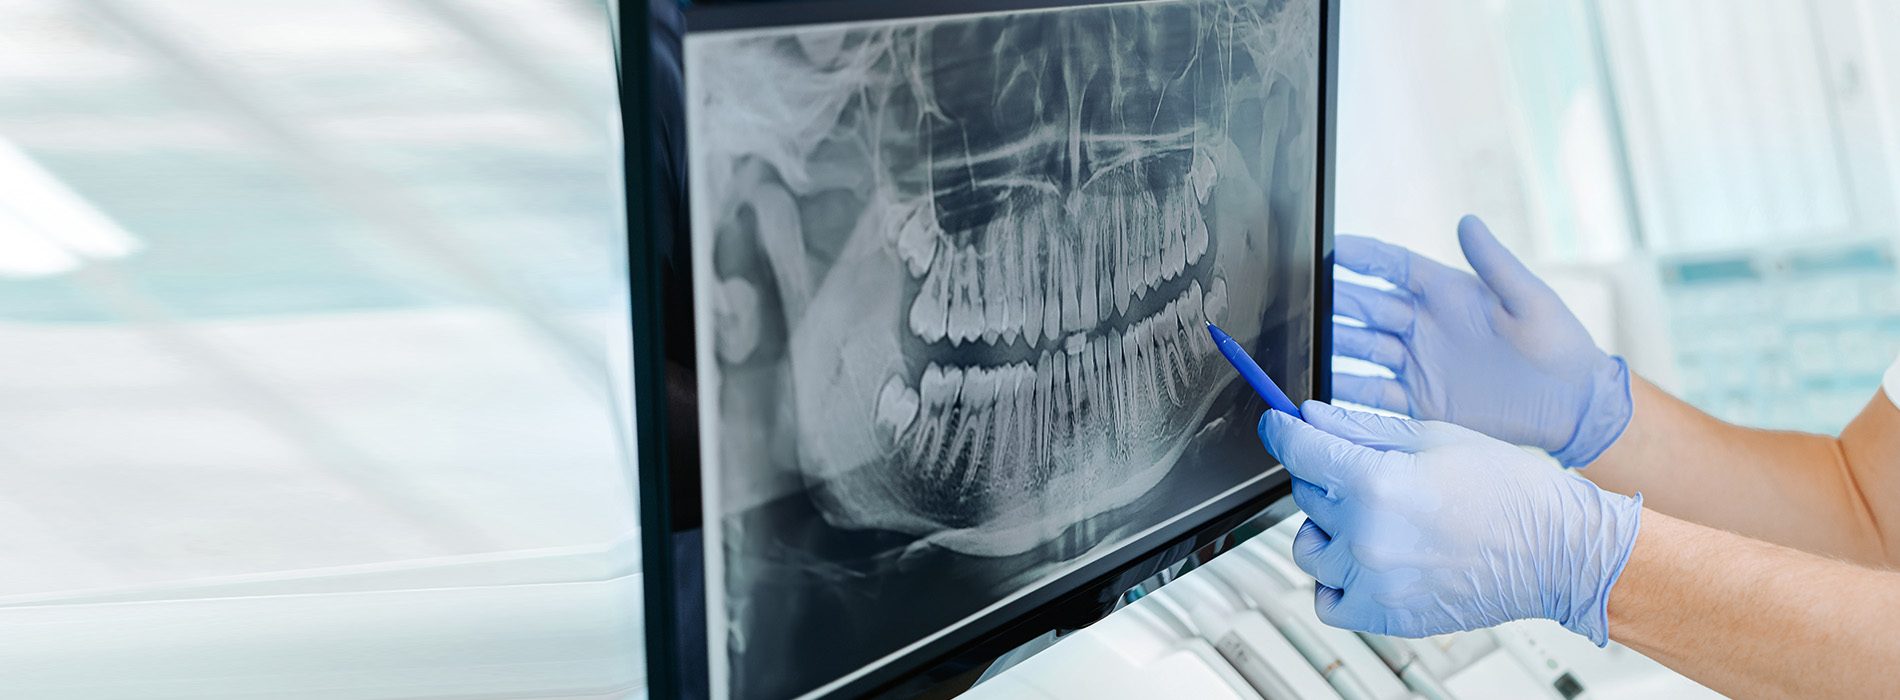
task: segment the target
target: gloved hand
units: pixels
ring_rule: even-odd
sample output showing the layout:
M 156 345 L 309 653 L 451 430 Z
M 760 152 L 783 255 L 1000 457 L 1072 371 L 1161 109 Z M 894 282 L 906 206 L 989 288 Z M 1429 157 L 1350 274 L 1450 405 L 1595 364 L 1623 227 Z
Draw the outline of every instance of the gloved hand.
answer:
M 1420 637 L 1485 627 L 1523 618 L 1552 619 L 1601 646 L 1607 642 L 1607 599 L 1635 544 L 1642 500 L 1611 493 L 1567 472 L 1550 468 L 1519 448 L 1448 423 L 1415 421 L 1341 409 L 1311 400 L 1301 407 L 1308 423 L 1271 409 L 1259 422 L 1259 437 L 1295 478 L 1292 496 L 1309 517 L 1294 541 L 1294 563 L 1317 579 L 1316 608 L 1322 622 L 1346 629 L 1405 637 Z
M 1458 223 L 1461 248 L 1477 276 L 1450 268 L 1396 246 L 1358 236 L 1340 236 L 1335 261 L 1346 269 L 1391 281 L 1397 288 L 1387 292 L 1345 282 L 1335 287 L 1335 313 L 1366 323 L 1366 329 L 1334 323 L 1334 353 L 1387 366 L 1397 379 L 1334 374 L 1334 398 L 1430 420 L 1453 422 L 1508 442 L 1543 448 L 1564 465 L 1580 467 L 1592 462 L 1620 436 L 1631 418 L 1629 375 L 1625 363 L 1602 352 L 1556 294 L 1505 249 L 1476 217 L 1466 216 Z

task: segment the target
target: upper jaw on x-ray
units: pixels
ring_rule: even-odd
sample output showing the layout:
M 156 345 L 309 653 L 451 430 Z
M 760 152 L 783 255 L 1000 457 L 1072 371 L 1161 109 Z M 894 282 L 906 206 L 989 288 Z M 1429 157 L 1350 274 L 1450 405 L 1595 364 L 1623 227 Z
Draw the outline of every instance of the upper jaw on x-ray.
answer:
M 1309 57 L 1282 56 L 1280 36 L 1312 31 L 1312 18 L 1261 17 L 1254 32 L 1212 32 L 1203 8 L 1161 5 L 1123 8 L 1113 13 L 1023 15 L 894 29 L 805 31 L 795 38 L 729 53 L 730 70 L 791 63 L 804 68 L 764 70 L 746 97 L 757 120 L 734 119 L 722 149 L 751 153 L 717 183 L 727 213 L 747 210 L 771 264 L 786 323 L 798 468 L 825 518 L 837 527 L 899 531 L 956 552 L 993 557 L 1022 553 L 1144 495 L 1174 466 L 1232 374 L 1209 340 L 1202 321 L 1211 320 L 1245 343 L 1260 334 L 1269 234 L 1268 203 L 1310 198 L 1313 134 L 1300 126 L 1313 105 Z M 860 192 L 865 204 L 853 219 L 828 221 L 794 205 L 794 198 L 840 185 Z M 742 356 L 759 342 L 757 323 L 720 323 L 720 356 Z M 854 144 L 869 171 L 825 164 L 838 143 Z M 761 128 L 769 119 L 809 119 L 794 126 Z

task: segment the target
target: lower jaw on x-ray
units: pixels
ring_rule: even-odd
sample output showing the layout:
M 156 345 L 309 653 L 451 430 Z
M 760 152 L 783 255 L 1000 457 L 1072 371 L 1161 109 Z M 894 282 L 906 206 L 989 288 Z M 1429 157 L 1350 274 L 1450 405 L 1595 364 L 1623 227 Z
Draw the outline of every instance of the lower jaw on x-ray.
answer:
M 1256 476 L 1270 463 L 1251 435 L 1257 408 L 1209 339 L 1203 322 L 1215 322 L 1262 356 L 1269 371 L 1295 389 L 1309 385 L 1316 131 L 1316 19 L 1305 2 L 1225 0 L 998 15 L 859 29 L 828 27 L 689 37 L 686 48 L 697 298 L 702 336 L 702 397 L 714 397 L 703 439 L 717 457 L 706 469 L 709 557 L 719 557 L 735 697 L 744 674 L 762 696 L 810 689 L 804 678 L 858 667 L 982 608 L 1050 571 L 1193 508 Z M 818 671 L 767 670 L 799 652 L 798 639 L 851 639 L 861 650 L 828 649 Z

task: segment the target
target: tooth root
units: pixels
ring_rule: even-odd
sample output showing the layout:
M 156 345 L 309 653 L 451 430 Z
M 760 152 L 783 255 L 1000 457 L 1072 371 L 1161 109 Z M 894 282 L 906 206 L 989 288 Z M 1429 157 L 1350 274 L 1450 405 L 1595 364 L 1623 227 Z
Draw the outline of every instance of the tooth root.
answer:
M 1069 405 L 1070 427 L 1072 433 L 1078 433 L 1085 424 L 1087 385 L 1083 382 L 1082 369 L 1082 353 L 1067 354 L 1067 384 Z
M 1054 364 L 1051 354 L 1045 350 L 1040 353 L 1036 366 L 1035 374 L 1036 388 L 1035 392 L 1036 400 L 1032 439 L 1030 443 L 1032 450 L 1032 465 L 1039 469 L 1047 467 L 1050 458 L 1048 447 L 1051 435 L 1051 429 L 1055 421 L 1054 394 Z
M 1091 260 L 1093 271 L 1092 285 L 1085 292 L 1092 291 L 1095 295 L 1094 308 L 1097 314 L 1096 319 L 1099 324 L 1109 321 L 1114 311 L 1111 267 L 1109 263 L 1112 259 L 1112 245 L 1110 236 L 1106 235 L 1108 218 L 1099 211 L 1090 212 L 1090 220 L 1095 223 L 1088 228 L 1087 235 L 1091 236 L 1087 243 L 1092 249 Z
M 1179 384 L 1181 393 L 1190 389 L 1186 382 L 1189 377 L 1187 363 L 1180 345 L 1181 331 L 1177 315 L 1177 301 L 1170 301 L 1156 321 L 1157 332 L 1161 349 L 1159 367 L 1162 382 L 1166 385 L 1169 394 L 1176 406 L 1183 406 L 1182 395 L 1177 392 L 1176 385 Z
M 880 428 L 888 432 L 894 445 L 915 420 L 920 406 L 920 398 L 917 392 L 909 386 L 901 376 L 892 375 L 882 387 L 875 409 L 875 421 Z
M 1145 299 L 1146 292 L 1152 287 L 1157 264 L 1155 259 L 1153 242 L 1156 238 L 1160 222 L 1158 208 L 1151 194 L 1145 190 L 1140 190 L 1138 195 L 1130 200 L 1133 215 L 1130 229 L 1128 261 L 1130 266 L 1124 269 L 1131 277 L 1129 285 L 1135 299 Z
M 943 448 L 946 442 L 945 430 L 955 427 L 949 424 L 954 417 L 952 409 L 963 384 L 963 372 L 955 367 L 943 368 L 933 363 L 928 365 L 920 380 L 923 410 L 917 429 L 912 436 L 912 450 L 920 469 L 920 476 L 931 477 L 941 464 Z
M 1061 262 L 1060 241 L 1058 237 L 1045 235 L 1043 243 L 1044 254 L 1040 260 L 1043 274 L 1041 281 L 1041 295 L 1043 299 L 1043 334 L 1052 339 L 1061 336 L 1063 326 L 1061 318 Z
M 930 199 L 926 197 L 903 216 L 895 243 L 900 257 L 906 262 L 908 270 L 913 278 L 921 278 L 931 266 L 937 250 L 937 241 L 940 232 L 935 220 L 934 207 Z
M 1111 216 L 1109 229 L 1112 245 L 1112 254 L 1106 263 L 1110 269 L 1115 307 L 1118 313 L 1125 317 L 1132 297 L 1130 267 L 1128 260 L 1128 236 L 1131 223 L 1130 207 L 1134 206 L 1131 197 L 1119 197 L 1117 202 L 1110 205 Z
M 1181 397 L 1175 385 L 1172 360 L 1169 355 L 1172 349 L 1169 343 L 1177 331 L 1178 323 L 1171 308 L 1165 306 L 1163 311 L 1151 319 L 1148 336 L 1149 368 L 1156 383 L 1172 404 L 1178 407 L 1182 405 Z
M 1125 369 L 1126 365 L 1123 355 L 1123 336 L 1119 330 L 1111 330 L 1107 337 L 1106 348 L 1106 373 L 1109 384 L 1109 397 L 1114 407 L 1112 420 L 1109 424 L 1116 432 L 1118 436 L 1135 424 L 1128 406 L 1132 389 L 1128 385 Z
M 1188 211 L 1189 218 L 1186 244 L 1187 248 L 1187 265 L 1193 265 L 1198 263 L 1207 250 L 1209 242 L 1209 235 L 1205 219 L 1197 209 L 1190 207 Z
M 939 260 L 929 271 L 911 307 L 908 318 L 911 331 L 930 344 L 938 342 L 946 337 L 950 295 L 951 262 L 938 255 Z
M 1216 277 L 1210 284 L 1203 301 L 1204 314 L 1208 321 L 1217 325 L 1225 322 L 1224 314 L 1227 304 L 1227 294 L 1224 278 Z
M 1004 310 L 1003 319 L 1004 330 L 1002 336 L 1005 343 L 1014 344 L 1023 331 L 1022 317 L 1024 304 L 1022 297 L 1023 284 L 1022 279 L 1021 241 L 1012 220 L 1007 231 L 1001 232 L 1002 282 L 999 295 L 990 298 L 991 304 L 1000 304 Z
M 1166 236 L 1164 230 L 1166 223 L 1158 217 L 1144 232 L 1143 241 L 1143 290 L 1147 291 L 1155 288 L 1162 277 L 1163 255 L 1163 241 Z
M 1092 298 L 1092 294 L 1084 294 L 1083 269 L 1084 256 L 1080 250 L 1087 247 L 1078 240 L 1064 240 L 1061 245 L 1062 259 L 1060 266 L 1062 272 L 1061 285 L 1063 302 L 1062 317 L 1065 332 L 1075 332 L 1089 328 L 1093 324 L 1094 316 L 1083 303 L 1083 298 Z
M 996 236 L 986 235 L 983 244 L 981 257 L 982 283 L 977 289 L 979 298 L 982 302 L 984 313 L 981 337 L 984 342 L 994 345 L 1005 329 L 1006 304 L 1002 303 L 1004 283 L 1002 243 Z
M 1021 252 L 1024 268 L 1020 278 L 1023 282 L 1025 310 L 1024 317 L 1024 336 L 1029 346 L 1038 345 L 1043 336 L 1044 300 L 1046 289 L 1042 259 L 1040 254 L 1041 240 L 1030 231 L 1022 231 L 1023 242 Z
M 1166 361 L 1162 354 L 1162 327 L 1151 318 L 1144 332 L 1142 352 L 1143 365 L 1142 370 L 1155 387 L 1157 400 L 1164 395 L 1170 403 L 1177 406 L 1182 404 L 1173 382 L 1167 378 Z
M 1141 425 L 1145 410 L 1156 395 L 1151 391 L 1152 387 L 1141 370 L 1143 341 L 1145 333 L 1145 321 L 1139 321 L 1129 327 L 1123 339 L 1123 358 L 1122 375 L 1130 397 L 1126 404 L 1131 410 L 1134 421 L 1131 426 Z
M 1100 300 L 1102 296 L 1098 288 L 1099 258 L 1097 241 L 1092 237 L 1093 231 L 1079 233 L 1076 248 L 1084 253 L 1078 265 L 1080 275 L 1079 280 L 1078 299 L 1080 303 L 1080 316 L 1085 327 L 1092 327 L 1100 321 L 1106 319 Z
M 999 369 L 999 381 L 996 395 L 994 423 L 991 434 L 993 448 L 987 463 L 995 479 L 994 485 L 1002 485 L 1006 475 L 1014 474 L 1017 468 L 1017 455 L 1020 443 L 1022 401 L 1021 388 L 1021 371 L 1018 365 L 1012 364 Z
M 957 485 L 954 493 L 966 497 L 979 474 L 984 471 L 990 451 L 989 437 L 997 386 L 997 373 L 991 369 L 973 368 L 966 372 L 964 385 L 959 395 L 958 428 L 952 451 L 947 455 L 952 471 L 944 477 Z
M 979 287 L 980 259 L 973 247 L 967 245 L 957 249 L 954 254 L 955 271 L 952 277 L 952 293 L 947 330 L 948 336 L 954 345 L 975 340 L 982 334 L 983 306 Z
M 1085 360 L 1085 366 L 1091 369 L 1091 380 L 1086 384 L 1090 392 L 1089 398 L 1093 424 L 1107 430 L 1113 430 L 1114 418 L 1109 399 L 1110 384 L 1107 378 L 1108 363 L 1106 358 L 1107 340 L 1098 334 L 1090 344 L 1088 356 Z M 1109 440 L 1114 440 L 1112 433 Z

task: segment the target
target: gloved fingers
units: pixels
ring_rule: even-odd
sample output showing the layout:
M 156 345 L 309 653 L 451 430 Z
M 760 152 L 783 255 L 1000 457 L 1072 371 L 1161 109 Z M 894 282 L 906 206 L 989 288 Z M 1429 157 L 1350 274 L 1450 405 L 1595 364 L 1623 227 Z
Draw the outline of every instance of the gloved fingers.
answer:
M 1308 522 L 1321 529 L 1340 524 L 1339 511 L 1340 503 L 1322 487 L 1302 479 L 1295 478 L 1292 482 L 1292 495 L 1297 506 L 1306 513 Z
M 1310 425 L 1320 430 L 1364 447 L 1382 451 L 1416 452 L 1445 442 L 1447 438 L 1431 423 L 1344 409 L 1317 401 L 1310 400 L 1302 404 L 1301 411 Z
M 1348 546 L 1341 544 L 1336 546 L 1331 537 L 1309 517 L 1302 525 L 1294 540 L 1292 552 L 1294 563 L 1321 584 L 1335 588 L 1343 588 L 1347 585 L 1348 575 L 1352 563 Z
M 1410 332 L 1414 321 L 1415 309 L 1410 298 L 1386 291 L 1349 283 L 1335 284 L 1334 313 L 1364 322 L 1369 328 L 1402 336 Z
M 1515 256 L 1497 240 L 1482 221 L 1473 215 L 1465 215 L 1458 224 L 1458 237 L 1465 257 L 1479 277 L 1499 298 L 1507 312 L 1516 316 L 1553 297 L 1554 293 Z
M 1409 415 L 1411 410 L 1403 387 L 1396 379 L 1335 373 L 1333 377 L 1333 398 L 1382 410 Z
M 1334 323 L 1334 351 L 1336 355 L 1365 360 L 1392 370 L 1396 374 L 1403 376 L 1407 369 L 1409 355 L 1403 342 L 1396 335 L 1376 330 Z
M 1283 412 L 1270 410 L 1264 413 L 1258 425 L 1258 434 L 1267 450 L 1278 458 L 1292 476 L 1310 482 L 1335 495 L 1343 484 L 1356 484 L 1377 467 L 1385 453 L 1360 446 L 1314 427 Z M 1324 405 L 1309 401 L 1307 405 Z
M 1381 278 L 1413 293 L 1423 292 L 1431 272 L 1442 265 L 1417 255 L 1406 248 L 1363 236 L 1341 235 L 1336 238 L 1334 263 L 1356 273 Z
M 1344 597 L 1344 589 L 1328 586 L 1323 583 L 1315 583 L 1315 611 L 1318 618 L 1322 623 L 1335 627 L 1344 627 L 1337 621 L 1339 618 L 1337 609 Z

